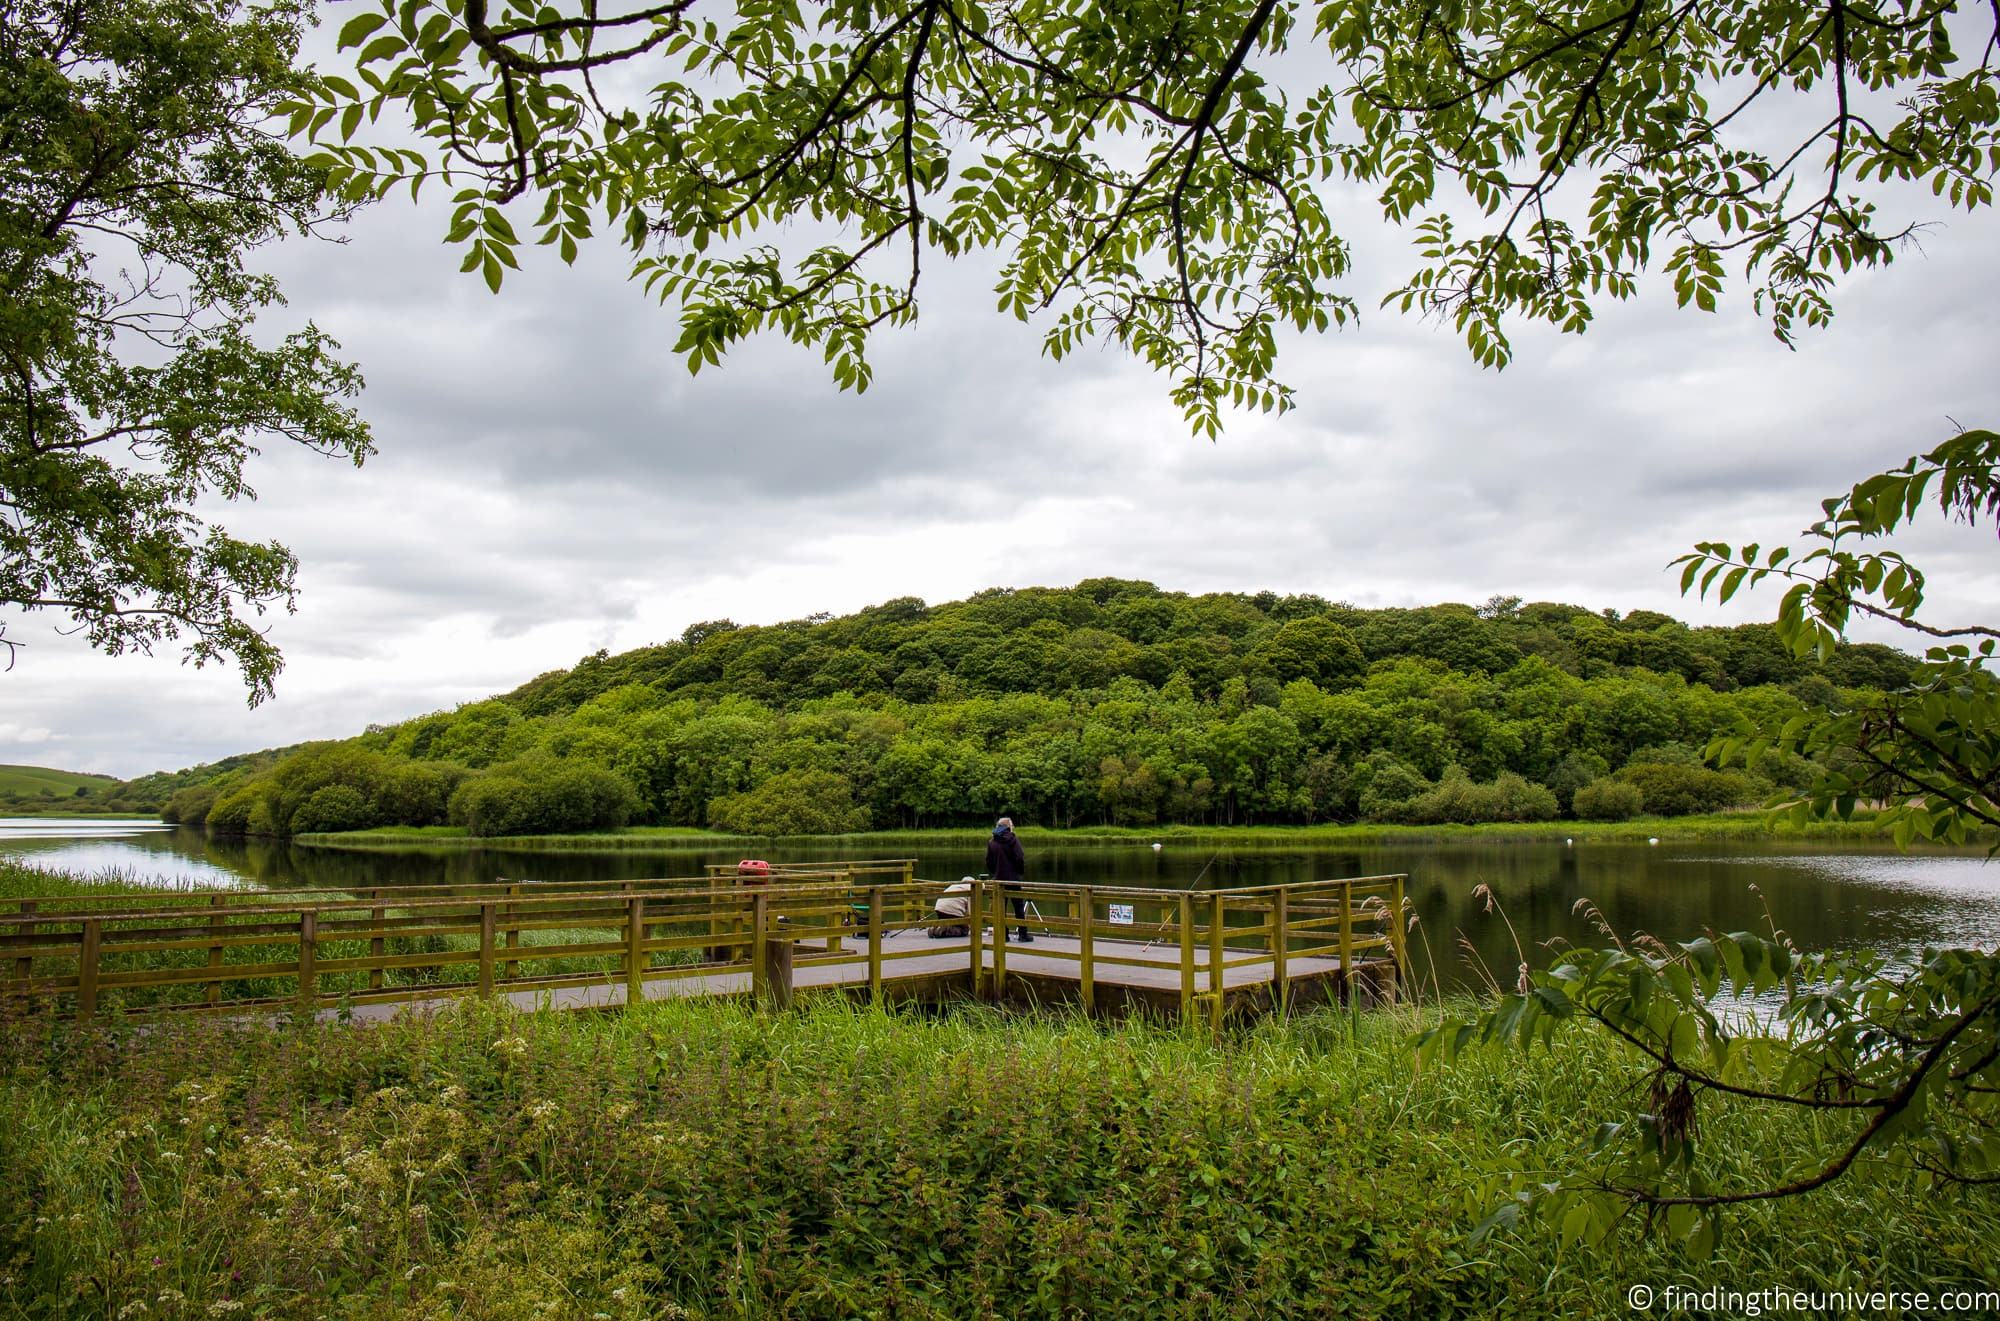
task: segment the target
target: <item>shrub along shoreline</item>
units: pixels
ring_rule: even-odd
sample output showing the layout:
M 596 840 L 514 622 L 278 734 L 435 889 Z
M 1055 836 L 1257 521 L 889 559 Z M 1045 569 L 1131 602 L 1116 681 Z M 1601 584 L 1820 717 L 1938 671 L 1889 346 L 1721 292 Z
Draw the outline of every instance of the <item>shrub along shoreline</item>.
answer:
M 1570 839 L 1605 843 L 1684 842 L 1725 839 L 1890 842 L 1890 836 L 1865 809 L 1848 821 L 1797 823 L 1756 811 L 1617 822 L 1564 821 L 1457 825 L 1329 824 L 1309 826 L 1205 827 L 1201 826 L 1018 828 L 1026 843 L 1061 847 L 1147 847 L 1152 843 L 1246 849 L 1447 844 L 1464 842 L 1549 843 Z M 566 851 L 698 850 L 737 844 L 819 846 L 835 850 L 929 846 L 980 847 L 988 836 L 985 827 L 857 832 L 834 835 L 748 835 L 681 827 L 635 827 L 618 830 L 496 838 L 476 835 L 461 826 L 414 827 L 389 827 L 358 831 L 294 836 L 294 845 L 349 850 L 422 848 Z

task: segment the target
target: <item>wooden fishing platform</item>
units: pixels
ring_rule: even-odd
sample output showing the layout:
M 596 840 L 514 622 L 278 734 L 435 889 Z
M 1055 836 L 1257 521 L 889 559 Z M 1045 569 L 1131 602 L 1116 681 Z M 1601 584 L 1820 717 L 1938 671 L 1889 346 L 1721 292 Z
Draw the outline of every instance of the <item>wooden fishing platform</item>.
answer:
M 880 1002 L 965 999 L 1081 1004 L 1088 1011 L 1224 1020 L 1314 1003 L 1393 998 L 1401 977 L 1404 876 L 1371 877 L 1200 892 L 982 881 L 958 887 L 969 912 L 939 916 L 944 884 L 916 879 L 909 860 L 795 865 L 746 876 L 715 867 L 704 878 L 287 892 L 214 892 L 18 901 L 0 907 L 0 1009 L 79 1016 L 298 1012 L 368 1022 L 480 995 L 524 1009 L 606 1010 L 644 999 L 744 995 L 781 1008 L 800 995 L 840 993 Z

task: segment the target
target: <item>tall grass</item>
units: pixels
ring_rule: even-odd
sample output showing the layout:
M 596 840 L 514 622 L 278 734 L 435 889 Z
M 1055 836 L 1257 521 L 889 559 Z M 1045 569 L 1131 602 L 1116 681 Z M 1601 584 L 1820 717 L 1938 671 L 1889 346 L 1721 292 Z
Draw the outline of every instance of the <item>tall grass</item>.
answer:
M 1530 1058 L 1500 1053 L 1419 1072 L 1407 1044 L 1424 1011 L 1310 1014 L 1215 1040 L 1159 1028 L 966 1008 L 940 1017 L 882 1013 L 830 1001 L 775 1018 L 723 1003 L 647 1003 L 621 1015 L 516 1015 L 480 1002 L 379 1026 L 189 1023 L 91 1031 L 33 1019 L 0 1030 L 0 1292 L 23 1317 L 405 1317 L 1473 1317 L 1622 1316 L 1629 1284 L 1954 1287 L 1993 1283 L 2000 1207 L 1992 1190 L 1932 1189 L 1914 1174 L 1874 1171 L 1795 1201 L 1742 1211 L 1715 1259 L 1692 1264 L 1630 1224 L 1596 1247 L 1563 1246 L 1541 1229 L 1471 1247 L 1481 1168 L 1500 1158 L 1557 1161 L 1620 1099 L 1615 1045 L 1575 1031 Z M 1774 1172 L 1824 1143 L 1810 1117 L 1777 1122 L 1719 1109 L 1704 1117 L 1704 1138 L 1746 1172 Z

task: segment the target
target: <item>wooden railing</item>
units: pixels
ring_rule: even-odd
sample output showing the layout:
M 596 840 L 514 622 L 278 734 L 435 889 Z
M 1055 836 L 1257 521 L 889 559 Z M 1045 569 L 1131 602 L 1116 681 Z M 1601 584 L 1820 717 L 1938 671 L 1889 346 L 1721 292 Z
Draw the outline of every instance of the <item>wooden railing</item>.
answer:
M 1392 980 L 1408 968 L 1404 920 L 1406 875 L 1388 875 L 1204 891 L 1170 891 L 1124 887 L 1029 883 L 981 882 L 980 909 L 993 946 L 990 971 L 996 990 L 1005 990 L 1010 952 L 1074 964 L 1084 1007 L 1095 1009 L 1099 967 L 1156 969 L 1167 963 L 1176 974 L 1181 1016 L 1191 1019 L 1205 1010 L 1219 1027 L 1231 993 L 1262 989 L 1280 1012 L 1286 1007 L 1295 971 L 1330 962 L 1343 987 L 1366 959 L 1393 960 Z M 1074 940 L 1074 948 L 1038 941 L 1027 947 L 1011 939 L 1010 932 L 1022 929 Z M 1018 897 L 1028 907 L 1025 917 L 1015 917 L 1010 902 Z M 1154 951 L 1171 951 L 1171 961 L 1150 956 Z
M 914 925 L 927 919 L 940 887 L 930 884 L 858 886 L 837 872 L 783 885 L 635 882 L 579 890 L 539 885 L 469 887 L 482 893 L 411 897 L 378 893 L 297 901 L 288 895 L 223 893 L 177 896 L 179 903 L 130 903 L 124 898 L 46 910 L 24 906 L 0 917 L 0 1004 L 44 1006 L 90 1018 L 114 995 L 130 1010 L 200 1012 L 373 1003 L 620 984 L 633 996 L 645 982 L 749 972 L 754 986 L 764 944 L 777 935 L 789 942 L 857 934 L 854 924 L 862 911 Z M 878 936 L 871 951 L 800 951 L 801 962 L 842 964 L 881 960 Z M 718 931 L 733 937 L 723 942 L 730 954 L 717 959 Z
M 40 1009 L 88 1018 L 106 1011 L 220 1013 L 297 1008 L 306 1011 L 472 995 L 567 993 L 572 988 L 607 987 L 605 995 L 568 995 L 561 1004 L 612 1003 L 642 998 L 649 983 L 701 978 L 688 992 L 749 992 L 774 1003 L 788 1002 L 796 982 L 849 985 L 881 1000 L 885 982 L 916 974 L 969 979 L 974 994 L 999 997 L 1022 975 L 1076 982 L 1085 1007 L 1097 1008 L 1101 981 L 1166 990 L 1189 1020 L 1208 1014 L 1219 1026 L 1234 993 L 1263 991 L 1282 1010 L 1301 971 L 1338 976 L 1344 995 L 1358 968 L 1372 960 L 1407 967 L 1403 939 L 1404 877 L 1391 876 L 1199 892 L 1080 885 L 971 883 L 968 918 L 937 916 L 942 884 L 911 879 L 900 861 L 787 866 L 760 885 L 721 875 L 693 879 L 368 888 L 345 892 L 218 892 L 23 901 L 0 911 L 0 1010 Z M 957 925 L 970 928 L 958 944 L 891 935 Z M 1024 947 L 1009 934 L 1023 926 L 1045 939 Z M 1028 904 L 1026 917 L 1013 916 L 1010 899 Z
M 776 878 L 812 878 L 837 874 L 856 879 L 895 878 L 906 884 L 916 881 L 914 858 L 768 864 L 768 872 L 745 873 L 742 869 L 743 864 L 707 864 L 704 871 L 707 877 L 719 880 L 726 877 L 770 876 Z

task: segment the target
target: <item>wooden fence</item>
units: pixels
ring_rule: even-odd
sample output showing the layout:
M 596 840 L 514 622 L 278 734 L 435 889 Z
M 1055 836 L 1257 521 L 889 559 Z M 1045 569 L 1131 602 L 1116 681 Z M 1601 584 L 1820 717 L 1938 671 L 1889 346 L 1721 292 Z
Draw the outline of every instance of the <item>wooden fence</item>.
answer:
M 1157 988 L 1170 983 L 1186 1019 L 1206 1011 L 1219 1027 L 1232 993 L 1262 990 L 1281 1013 L 1299 975 L 1331 975 L 1343 990 L 1361 963 L 1387 958 L 1398 976 L 1407 966 L 1404 920 L 1406 876 L 1386 875 L 1202 891 L 1039 883 L 983 883 L 980 901 L 985 920 L 972 931 L 976 943 L 983 927 L 995 942 L 988 974 L 1004 992 L 1010 955 L 1072 964 L 1082 1004 L 1094 1011 L 1102 968 L 1118 970 L 1126 981 Z M 1038 937 L 1030 946 L 1009 939 L 1010 932 L 1024 929 Z M 1022 900 L 1025 916 L 1014 914 L 1013 900 Z M 975 992 L 983 970 L 974 958 Z
M 475 994 L 578 1004 L 637 1000 L 656 982 L 654 994 L 742 993 L 787 1003 L 795 985 L 844 986 L 880 1001 L 885 984 L 907 978 L 954 978 L 977 995 L 1005 996 L 1012 981 L 1072 982 L 1086 1008 L 1097 1008 L 1102 985 L 1177 992 L 1182 1015 L 1222 1017 L 1232 994 L 1260 987 L 1280 1009 L 1301 976 L 1348 977 L 1370 959 L 1404 966 L 1402 876 L 1191 892 L 1077 885 L 971 883 L 968 918 L 938 916 L 944 885 L 910 878 L 909 864 L 893 861 L 775 868 L 767 884 L 741 884 L 726 874 L 691 879 L 374 888 L 342 892 L 218 892 L 23 901 L 0 908 L 0 1010 L 38 1009 L 87 1018 L 103 1013 L 319 1011 Z M 967 928 L 949 940 L 922 939 L 934 928 Z M 1038 938 L 1026 946 L 1013 934 L 1024 926 Z M 607 988 L 594 1000 L 574 989 Z

